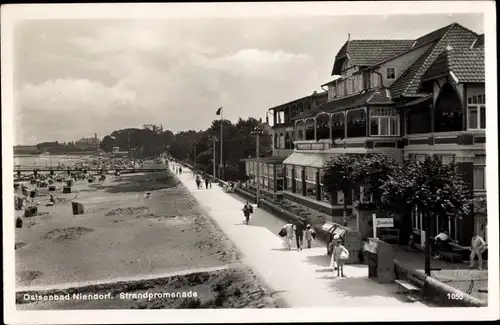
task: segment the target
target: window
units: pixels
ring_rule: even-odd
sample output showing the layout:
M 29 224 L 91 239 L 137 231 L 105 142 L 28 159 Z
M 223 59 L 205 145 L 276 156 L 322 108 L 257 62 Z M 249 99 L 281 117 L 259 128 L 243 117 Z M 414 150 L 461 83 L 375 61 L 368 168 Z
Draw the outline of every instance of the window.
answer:
M 486 165 L 486 155 L 476 155 L 474 159 L 473 183 L 474 190 L 486 190 L 486 177 L 485 173 Z
M 275 168 L 276 178 L 283 178 L 283 166 L 281 165 L 276 165 Z
M 285 138 L 284 134 L 281 133 L 279 137 L 279 148 L 284 149 L 285 147 Z
M 427 156 L 426 154 L 409 154 L 408 157 L 409 157 L 409 161 L 417 161 L 424 162 Z
M 468 129 L 485 129 L 486 127 L 485 96 L 486 95 L 479 95 L 477 96 L 472 96 L 468 98 L 468 107 L 467 105 L 468 111 L 467 117 L 468 123 Z
M 287 177 L 286 186 L 286 190 L 292 190 L 292 185 L 294 180 L 292 178 L 292 174 L 293 166 L 289 165 L 287 165 L 286 168 L 286 179 Z
M 439 158 L 442 164 L 444 165 L 448 164 L 456 162 L 455 161 L 455 155 L 438 155 Z
M 336 99 L 336 89 L 334 85 L 332 84 L 333 85 L 329 85 L 328 92 L 328 99 L 329 101 L 334 99 L 335 97 Z
M 421 230 L 423 229 L 423 222 L 421 213 L 419 212 L 417 207 L 415 207 L 412 212 L 411 217 L 412 215 L 412 225 L 414 229 Z
M 295 167 L 295 179 L 298 180 L 302 180 L 302 173 L 303 167 L 297 167 L 299 166 Z
M 305 171 L 306 182 L 314 184 L 316 184 L 316 169 L 311 167 L 307 167 L 306 166 Z
M 398 136 L 400 132 L 400 123 L 399 116 L 394 108 L 372 108 L 370 111 L 370 135 L 374 136 Z
M 448 83 L 445 83 L 442 87 L 435 106 L 435 116 L 434 121 L 435 125 L 434 130 L 436 132 L 444 132 L 463 131 L 463 106 L 461 101 L 455 88 Z
M 333 114 L 331 118 L 332 136 L 333 139 L 339 139 L 337 138 L 343 139 L 345 136 L 345 116 L 343 112 L 339 113 L 337 113 Z
M 330 119 L 329 115 L 325 114 L 322 114 L 316 117 L 316 127 L 317 125 L 316 133 L 317 139 L 329 139 L 330 137 Z
M 315 122 L 313 119 L 309 119 L 306 121 L 305 140 L 315 140 Z
M 386 79 L 389 80 L 394 80 L 396 77 L 396 68 L 394 67 L 386 67 Z
M 302 173 L 303 167 L 295 167 L 295 185 L 296 193 L 302 194 Z
M 316 185 L 311 183 L 306 183 L 306 196 L 311 198 L 314 199 L 316 198 Z
M 419 105 L 416 107 L 409 108 L 407 111 L 407 125 L 406 123 L 407 128 L 406 133 L 408 134 L 431 133 L 431 126 L 432 115 L 431 104 L 426 104 L 424 105 Z
M 355 109 L 347 113 L 347 137 L 366 137 L 366 114 L 365 109 Z
M 347 88 L 348 86 L 347 94 L 350 94 L 354 92 L 354 77 L 351 77 L 351 78 L 347 80 Z

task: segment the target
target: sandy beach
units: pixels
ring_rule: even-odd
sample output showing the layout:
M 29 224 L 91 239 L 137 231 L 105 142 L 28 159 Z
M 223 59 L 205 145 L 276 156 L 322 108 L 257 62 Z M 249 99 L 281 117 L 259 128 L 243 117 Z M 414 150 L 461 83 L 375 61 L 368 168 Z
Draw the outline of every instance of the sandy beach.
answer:
M 32 302 L 24 300 L 18 293 L 18 308 L 27 309 L 122 308 L 174 308 L 259 307 L 274 307 L 278 306 L 248 268 L 238 264 L 238 253 L 232 244 L 199 207 L 195 200 L 169 171 L 116 176 L 108 176 L 105 181 L 89 184 L 86 180 L 75 183 L 70 194 L 62 194 L 62 183 L 57 183 L 56 205 L 45 206 L 49 199 L 48 190 L 42 188 L 35 201 L 39 201 L 37 217 L 24 218 L 24 227 L 16 230 L 16 283 L 19 291 L 34 292 L 45 292 L 51 286 L 61 286 L 68 283 L 91 284 L 97 281 L 160 276 L 169 273 L 230 265 L 235 267 L 209 272 L 200 272 L 189 276 L 199 279 L 195 281 L 182 280 L 186 276 L 177 276 L 177 282 L 170 277 L 159 284 L 152 280 L 144 280 L 141 287 L 92 286 L 91 292 L 102 290 L 118 295 L 125 290 L 129 292 L 176 290 L 194 290 L 201 293 L 197 301 L 188 303 L 184 300 L 166 299 L 155 300 L 119 299 L 103 301 L 86 301 Z M 84 204 L 85 212 L 81 215 L 72 215 L 71 201 L 75 197 Z M 220 294 L 236 298 L 221 301 Z M 146 197 L 148 190 L 152 195 Z

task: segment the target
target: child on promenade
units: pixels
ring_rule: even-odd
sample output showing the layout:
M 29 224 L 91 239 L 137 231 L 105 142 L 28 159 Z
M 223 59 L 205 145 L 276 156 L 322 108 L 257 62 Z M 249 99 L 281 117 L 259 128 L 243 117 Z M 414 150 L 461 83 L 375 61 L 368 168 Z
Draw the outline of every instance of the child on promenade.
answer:
M 341 246 L 341 241 L 342 240 L 338 239 L 335 241 L 335 245 L 333 248 L 331 265 L 337 264 L 336 270 L 337 268 L 337 276 L 341 276 L 344 277 L 343 267 L 346 261 L 349 257 L 349 253 L 347 249 L 342 245 Z
M 310 248 L 311 248 L 312 244 L 312 240 L 315 239 L 315 233 L 313 229 L 312 230 L 311 225 L 308 224 L 306 227 L 305 236 L 305 238 L 307 242 L 307 247 Z

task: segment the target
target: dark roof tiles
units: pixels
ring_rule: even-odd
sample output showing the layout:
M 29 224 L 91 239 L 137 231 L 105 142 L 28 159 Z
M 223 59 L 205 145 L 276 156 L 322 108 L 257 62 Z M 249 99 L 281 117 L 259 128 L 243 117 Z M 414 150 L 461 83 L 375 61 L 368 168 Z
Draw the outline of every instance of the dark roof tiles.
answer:
M 472 43 L 478 36 L 477 34 L 465 28 L 458 24 L 452 24 L 443 35 L 436 43 L 436 44 L 427 51 L 408 69 L 403 74 L 391 87 L 392 95 L 397 96 L 403 95 L 408 97 L 426 95 L 419 92 L 422 77 L 437 58 L 448 46 L 454 49 L 465 49 L 470 48 Z
M 446 50 L 442 52 L 427 71 L 422 80 L 430 80 L 448 73 L 451 70 L 458 80 L 458 82 L 481 83 L 485 82 L 484 48 L 474 48 L 470 49 L 456 49 Z
M 414 46 L 415 48 L 420 47 L 420 46 L 430 42 L 435 41 L 443 37 L 446 33 L 453 25 L 454 24 L 451 24 L 444 27 L 427 34 L 417 39 Z
M 473 45 L 474 48 L 484 48 L 484 34 L 480 34 Z
M 404 52 L 410 49 L 415 41 L 413 40 L 348 40 L 339 51 L 335 59 L 332 75 L 339 74 L 341 73 L 343 58 L 348 57 L 351 64 L 358 66 L 371 66 L 379 62 Z

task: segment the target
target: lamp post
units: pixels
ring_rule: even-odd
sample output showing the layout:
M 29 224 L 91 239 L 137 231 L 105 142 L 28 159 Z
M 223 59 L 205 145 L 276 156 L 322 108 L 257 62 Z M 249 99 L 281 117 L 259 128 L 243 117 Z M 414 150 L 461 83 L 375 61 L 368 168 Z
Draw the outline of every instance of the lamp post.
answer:
M 193 171 L 193 175 L 197 174 L 196 173 L 196 161 L 197 157 L 195 156 L 197 156 L 196 147 L 198 143 L 196 140 L 193 145 L 194 145 L 194 160 Z
M 216 143 L 218 139 L 216 137 L 212 137 L 211 139 L 213 142 L 213 158 L 213 180 L 217 179 L 216 178 Z
M 260 169 L 259 156 L 260 147 L 259 149 L 260 141 L 260 136 L 263 132 L 262 127 L 258 126 L 254 128 L 254 130 L 250 133 L 256 135 L 256 158 L 257 168 L 256 175 L 257 179 L 256 190 L 256 201 L 257 207 L 259 206 L 260 186 Z

